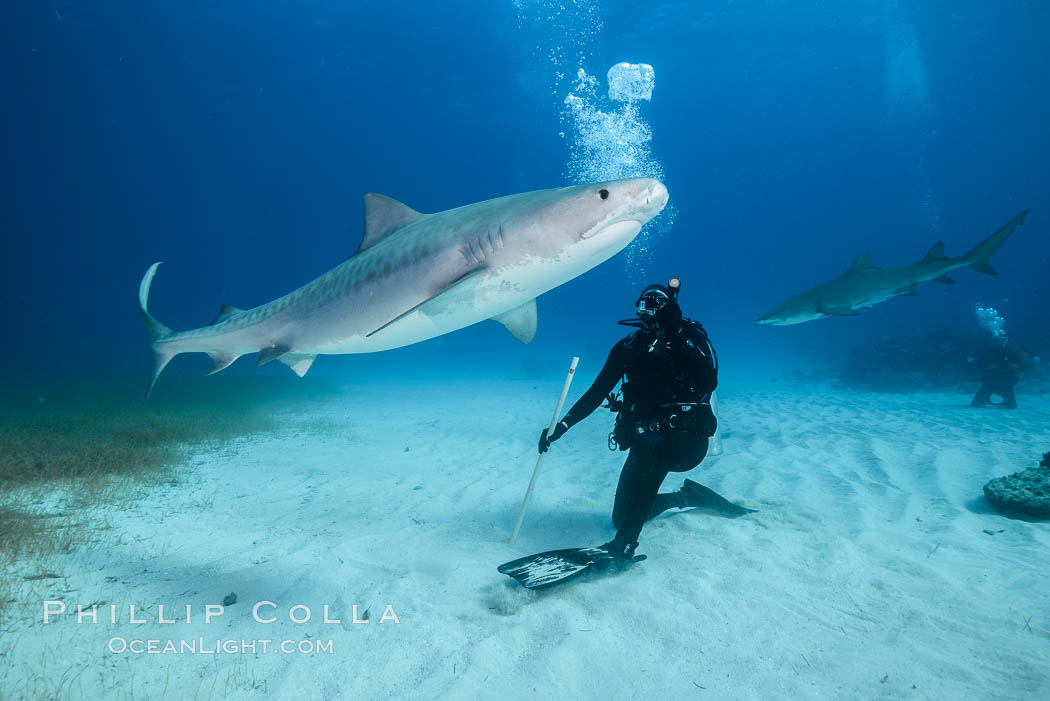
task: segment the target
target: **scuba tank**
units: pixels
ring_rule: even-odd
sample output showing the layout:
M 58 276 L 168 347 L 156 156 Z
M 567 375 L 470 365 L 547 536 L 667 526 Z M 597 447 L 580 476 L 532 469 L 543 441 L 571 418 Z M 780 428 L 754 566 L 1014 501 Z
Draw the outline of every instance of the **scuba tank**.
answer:
M 709 404 L 716 420 L 716 426 L 714 434 L 709 438 L 708 451 L 705 457 L 715 457 L 723 454 L 723 447 L 721 433 L 719 429 L 720 422 L 718 418 L 718 411 L 717 390 L 711 393 Z

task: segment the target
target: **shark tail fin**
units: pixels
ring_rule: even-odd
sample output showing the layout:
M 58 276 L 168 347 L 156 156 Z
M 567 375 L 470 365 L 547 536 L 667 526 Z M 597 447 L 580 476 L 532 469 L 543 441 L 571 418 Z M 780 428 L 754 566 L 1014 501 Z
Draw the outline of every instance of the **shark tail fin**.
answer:
M 157 262 L 150 266 L 140 283 L 139 294 L 139 310 L 144 322 L 147 336 L 154 358 L 153 368 L 146 394 L 146 400 L 150 396 L 157 379 L 166 366 L 177 353 L 177 351 L 167 349 L 160 343 L 165 339 L 173 335 L 173 331 L 155 319 L 147 310 L 148 297 L 152 281 L 157 269 L 161 263 Z
M 992 275 L 999 274 L 991 267 L 988 260 L 1012 234 L 1017 227 L 1023 225 L 1025 217 L 1029 210 L 1024 210 L 1005 225 L 967 252 L 961 259 L 972 268 L 979 272 Z

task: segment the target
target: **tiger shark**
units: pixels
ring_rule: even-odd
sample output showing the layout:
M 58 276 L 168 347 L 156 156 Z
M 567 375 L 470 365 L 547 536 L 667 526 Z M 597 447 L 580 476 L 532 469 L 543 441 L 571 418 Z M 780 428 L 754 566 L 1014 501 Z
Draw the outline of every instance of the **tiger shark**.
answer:
M 791 325 L 833 316 L 857 316 L 860 310 L 896 296 L 916 294 L 917 285 L 931 280 L 945 284 L 956 284 L 947 274 L 956 269 L 968 266 L 981 273 L 998 275 L 987 261 L 1023 222 L 1029 210 L 1025 210 L 961 257 L 953 258 L 945 255 L 943 242 L 936 242 L 923 259 L 915 263 L 901 266 L 881 268 L 874 265 L 869 251 L 860 254 L 849 269 L 840 277 L 796 295 L 757 320 L 757 324 L 778 325 Z
M 423 214 L 393 199 L 377 194 L 364 195 L 364 234 L 356 253 L 318 278 L 277 299 L 247 310 L 225 304 L 210 325 L 176 333 L 156 320 L 147 310 L 148 295 L 160 262 L 148 267 L 139 287 L 139 306 L 154 358 L 147 399 L 164 367 L 179 353 L 206 352 L 214 362 L 209 375 L 223 370 L 244 354 L 258 352 L 257 365 L 279 359 L 301 377 L 308 371 L 317 355 L 371 353 L 413 344 L 489 319 L 500 322 L 523 343 L 531 342 L 537 327 L 536 297 L 585 273 L 624 249 L 669 200 L 666 187 L 655 179 L 637 178 L 535 191 L 501 197 L 431 214 Z

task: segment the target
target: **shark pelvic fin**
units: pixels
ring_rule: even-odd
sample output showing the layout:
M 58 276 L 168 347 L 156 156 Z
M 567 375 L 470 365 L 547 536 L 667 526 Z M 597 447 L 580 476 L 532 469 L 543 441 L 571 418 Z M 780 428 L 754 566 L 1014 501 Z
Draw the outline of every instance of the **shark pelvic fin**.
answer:
M 898 295 L 909 296 L 918 296 L 917 288 L 917 284 L 914 283 L 904 288 L 897 293 Z
M 944 245 L 942 241 L 938 241 L 931 247 L 921 262 L 930 262 L 943 259 L 946 257 L 944 251 Z
M 391 233 L 417 220 L 425 215 L 410 208 L 397 200 L 381 195 L 373 193 L 369 193 L 364 196 L 364 210 L 365 214 L 364 231 L 362 241 L 356 253 L 366 250 L 377 243 Z
M 952 285 L 956 284 L 956 281 L 948 276 L 948 273 L 934 279 L 935 281 L 943 284 L 947 284 Z
M 473 305 L 476 291 L 475 283 L 478 277 L 484 273 L 485 269 L 477 269 L 466 274 L 457 279 L 441 290 L 385 323 L 366 335 L 366 338 L 370 337 L 413 313 L 417 311 L 427 315 L 434 316 L 442 313 L 447 303 L 455 304 L 462 303 L 468 298 Z
M 871 269 L 877 267 L 873 264 L 870 252 L 863 252 L 855 259 L 848 272 L 856 272 Z
M 219 351 L 213 351 L 207 353 L 213 361 L 213 365 L 207 374 L 212 375 L 228 367 L 240 357 L 240 354 L 226 353 Z
M 537 328 L 538 319 L 537 315 L 536 300 L 532 299 L 526 303 L 492 318 L 503 325 L 521 342 L 527 344 L 534 338 Z
M 316 354 L 292 353 L 286 353 L 278 358 L 279 362 L 286 364 L 289 367 L 300 377 L 304 376 L 310 368 L 316 357 Z
M 228 304 L 223 304 L 218 315 L 210 323 L 210 325 L 214 325 L 226 320 L 229 317 L 243 310 Z
M 291 349 L 287 344 L 276 344 L 268 347 L 260 349 L 258 354 L 257 367 L 265 364 L 291 351 Z

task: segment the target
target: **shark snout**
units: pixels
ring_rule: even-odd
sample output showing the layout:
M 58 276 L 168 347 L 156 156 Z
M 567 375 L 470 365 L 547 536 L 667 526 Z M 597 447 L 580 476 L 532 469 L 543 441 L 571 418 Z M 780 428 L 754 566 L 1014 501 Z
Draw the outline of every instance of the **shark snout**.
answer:
M 669 197 L 668 190 L 664 184 L 656 180 L 651 180 L 643 195 L 645 204 L 653 213 L 649 216 L 654 216 L 660 212 L 667 204 Z
M 668 202 L 669 196 L 666 186 L 658 180 L 647 178 L 641 178 L 630 182 L 634 186 L 639 186 L 632 199 L 632 205 L 621 218 L 625 220 L 630 219 L 638 221 L 643 224 L 658 215 L 664 208 Z
M 760 325 L 774 325 L 778 326 L 783 325 L 789 325 L 791 322 L 788 317 L 789 315 L 778 309 L 775 309 L 767 313 L 756 319 L 756 323 Z

